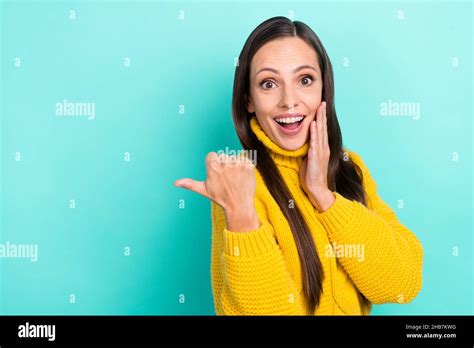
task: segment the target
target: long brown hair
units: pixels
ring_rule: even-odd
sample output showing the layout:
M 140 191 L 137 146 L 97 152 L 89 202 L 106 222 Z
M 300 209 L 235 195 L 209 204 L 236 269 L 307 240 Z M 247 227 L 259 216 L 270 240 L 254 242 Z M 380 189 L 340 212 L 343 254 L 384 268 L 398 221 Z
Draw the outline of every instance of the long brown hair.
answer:
M 251 60 L 260 47 L 272 40 L 285 37 L 297 37 L 302 39 L 315 49 L 323 80 L 322 100 L 327 102 L 327 126 L 330 155 L 328 170 L 328 186 L 330 190 L 338 192 L 346 198 L 366 204 L 366 197 L 362 182 L 362 173 L 359 167 L 344 155 L 342 144 L 342 136 L 334 105 L 334 86 L 332 65 L 323 45 L 318 37 L 311 28 L 301 21 L 292 21 L 285 17 L 277 16 L 263 22 L 255 28 L 246 41 L 239 56 L 234 79 L 232 103 L 232 109 L 233 119 L 237 134 L 244 149 L 249 150 L 256 150 L 258 155 L 257 168 L 262 176 L 266 185 L 288 222 L 294 237 L 300 259 L 302 269 L 303 289 L 312 313 L 319 304 L 324 274 L 320 260 L 307 224 L 304 219 L 300 210 L 296 204 L 290 208 L 289 203 L 293 198 L 267 149 L 258 139 L 250 128 L 250 118 L 256 115 L 247 111 L 250 94 L 250 83 L 249 77 Z M 364 296 L 360 294 L 366 306 L 370 305 Z

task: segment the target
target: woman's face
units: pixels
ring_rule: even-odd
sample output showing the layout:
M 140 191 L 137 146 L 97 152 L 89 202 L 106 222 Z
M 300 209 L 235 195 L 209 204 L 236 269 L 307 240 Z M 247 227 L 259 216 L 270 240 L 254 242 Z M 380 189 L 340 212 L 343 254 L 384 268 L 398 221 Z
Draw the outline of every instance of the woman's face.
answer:
M 262 128 L 274 143 L 287 150 L 295 150 L 304 145 L 308 138 L 310 122 L 315 119 L 316 111 L 321 102 L 322 90 L 322 77 L 318 62 L 317 54 L 313 48 L 300 38 L 291 37 L 273 40 L 262 46 L 252 58 L 250 70 L 250 94 L 247 109 L 250 113 L 255 112 L 258 121 Z

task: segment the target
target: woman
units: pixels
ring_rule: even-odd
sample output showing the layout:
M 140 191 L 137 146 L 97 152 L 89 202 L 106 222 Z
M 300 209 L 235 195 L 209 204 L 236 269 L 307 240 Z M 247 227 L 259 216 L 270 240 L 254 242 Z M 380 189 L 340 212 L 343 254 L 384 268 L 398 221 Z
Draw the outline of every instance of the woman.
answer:
M 392 209 L 379 198 L 376 184 L 360 156 L 342 146 L 342 137 L 335 110 L 333 72 L 329 58 L 319 38 L 306 24 L 283 17 L 274 17 L 263 22 L 251 33 L 241 52 L 235 74 L 233 97 L 233 118 L 236 130 L 243 148 L 257 152 L 256 165 L 245 156 L 226 156 L 209 153 L 206 159 L 207 177 L 204 183 L 182 178 L 174 185 L 194 191 L 210 199 L 212 212 L 212 250 L 211 267 L 212 285 L 216 314 L 224 315 L 368 315 L 372 304 L 410 302 L 421 290 L 423 249 L 415 235 L 399 222 Z

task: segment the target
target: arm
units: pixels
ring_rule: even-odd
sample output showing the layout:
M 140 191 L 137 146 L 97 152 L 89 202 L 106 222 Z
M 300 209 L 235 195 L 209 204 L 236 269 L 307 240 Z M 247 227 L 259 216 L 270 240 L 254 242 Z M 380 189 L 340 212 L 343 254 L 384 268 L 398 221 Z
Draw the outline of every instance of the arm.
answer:
M 357 154 L 351 152 L 351 157 L 355 163 L 359 165 L 363 173 L 363 185 L 366 191 L 368 208 L 358 202 L 347 199 L 335 191 L 335 200 L 332 206 L 327 210 L 321 213 L 316 212 L 317 217 L 327 230 L 331 243 L 339 245 L 359 245 L 364 248 L 364 259 L 361 263 L 356 257 L 342 257 L 338 259 L 357 287 L 369 301 L 376 304 L 390 302 L 406 303 L 415 298 L 422 286 L 422 268 L 423 248 L 416 236 L 398 220 L 393 210 L 378 196 L 376 184 L 362 160 Z
M 272 227 L 268 221 L 261 219 L 260 227 L 252 231 L 246 232 L 229 231 L 226 227 L 226 221 L 223 209 L 211 201 L 212 221 L 212 238 L 211 275 L 215 309 L 217 315 L 307 315 L 304 303 L 287 269 L 282 252 L 275 239 Z

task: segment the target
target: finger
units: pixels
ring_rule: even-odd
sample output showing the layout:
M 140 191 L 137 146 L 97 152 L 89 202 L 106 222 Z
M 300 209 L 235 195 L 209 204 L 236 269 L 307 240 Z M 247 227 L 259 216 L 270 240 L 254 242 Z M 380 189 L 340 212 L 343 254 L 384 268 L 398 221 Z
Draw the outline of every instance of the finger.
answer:
M 223 153 L 209 152 L 206 157 L 206 167 L 209 167 L 212 163 L 213 165 L 218 164 L 222 164 L 226 162 L 227 156 Z
M 255 164 L 253 158 L 252 159 L 249 153 L 249 150 L 244 150 L 241 154 L 241 160 L 244 164 L 245 166 L 250 167 L 255 167 Z
M 323 133 L 323 122 L 324 114 L 323 116 L 324 110 L 324 102 L 322 102 L 321 108 L 319 114 L 318 113 L 317 126 L 317 139 L 318 137 L 317 147 L 319 151 L 322 151 L 323 147 L 323 140 L 324 142 Z
M 323 124 L 323 129 L 324 141 L 323 143 L 325 148 L 329 147 L 328 146 L 328 138 L 327 121 L 327 104 L 328 103 L 324 102 L 325 103 L 323 115 L 324 115 Z
M 185 178 L 174 181 L 174 186 L 179 187 L 187 189 L 202 195 L 207 198 L 210 198 L 207 193 L 207 190 L 204 182 L 202 181 L 196 181 L 188 178 Z
M 316 121 L 314 119 L 310 124 L 310 146 L 308 152 L 308 157 L 311 159 L 316 154 L 317 140 Z

